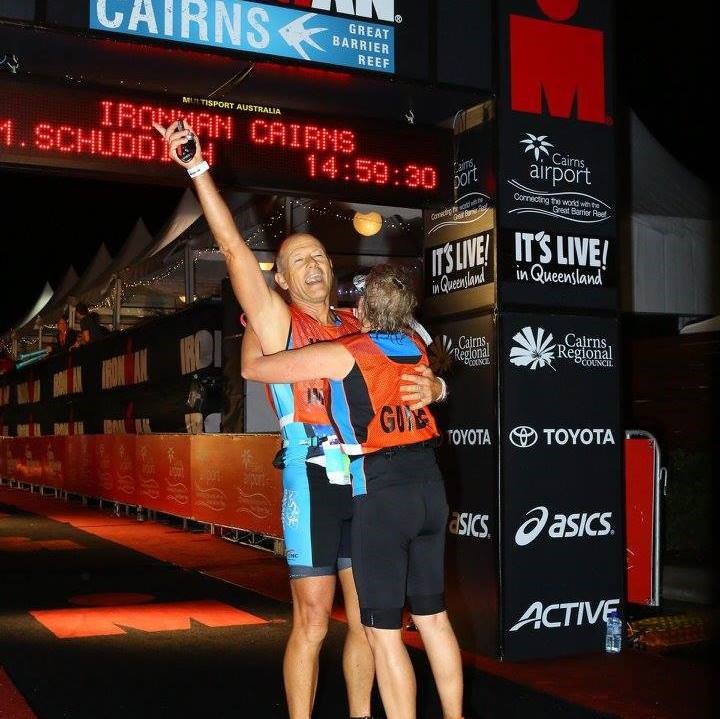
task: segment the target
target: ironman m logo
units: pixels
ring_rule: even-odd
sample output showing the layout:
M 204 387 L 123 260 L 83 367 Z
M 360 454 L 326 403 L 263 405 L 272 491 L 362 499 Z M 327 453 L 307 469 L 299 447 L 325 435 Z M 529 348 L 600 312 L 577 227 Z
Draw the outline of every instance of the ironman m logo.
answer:
M 510 69 L 510 103 L 513 111 L 543 114 L 545 103 L 549 116 L 571 119 L 572 108 L 576 105 L 576 119 L 598 123 L 606 123 L 604 33 L 599 30 L 571 25 L 566 23 L 577 11 L 580 0 L 537 0 L 537 4 L 549 20 L 543 20 L 512 14 L 509 18 Z

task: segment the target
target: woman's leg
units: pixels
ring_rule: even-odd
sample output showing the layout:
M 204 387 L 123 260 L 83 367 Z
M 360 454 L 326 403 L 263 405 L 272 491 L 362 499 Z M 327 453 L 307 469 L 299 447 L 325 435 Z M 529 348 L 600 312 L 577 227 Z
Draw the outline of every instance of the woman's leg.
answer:
M 415 623 L 421 634 L 431 667 L 443 708 L 444 719 L 459 719 L 462 715 L 463 683 L 462 666 L 459 646 L 446 612 L 429 615 L 412 615 Z
M 373 627 L 365 627 L 374 654 L 376 675 L 384 709 L 388 719 L 416 719 L 416 683 L 412 664 L 402 640 L 400 629 L 381 629 Z

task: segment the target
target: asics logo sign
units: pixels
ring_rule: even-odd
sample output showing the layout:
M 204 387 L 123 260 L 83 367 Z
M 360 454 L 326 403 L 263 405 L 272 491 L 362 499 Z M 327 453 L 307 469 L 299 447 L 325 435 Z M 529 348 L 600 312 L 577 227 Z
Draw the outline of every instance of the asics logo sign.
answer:
M 537 442 L 538 438 L 538 434 L 532 427 L 526 426 L 517 426 L 510 431 L 509 436 L 510 442 L 515 446 L 519 448 L 526 448 L 534 446 Z
M 485 514 L 466 512 L 452 512 L 448 529 L 451 534 L 462 536 L 470 536 L 476 538 L 489 538 L 489 529 L 488 527 L 489 515 Z
M 589 601 L 576 601 L 544 605 L 539 601 L 532 603 L 524 613 L 516 624 L 511 627 L 510 631 L 514 632 L 528 625 L 532 625 L 532 629 L 536 630 L 542 628 L 550 629 L 573 626 L 594 625 L 600 620 L 606 621 L 611 611 L 619 609 L 620 598 L 600 600 L 596 603 Z
M 547 530 L 547 535 L 553 539 L 558 539 L 580 537 L 591 537 L 613 535 L 614 531 L 610 523 L 612 512 L 582 512 L 584 513 L 555 514 Z M 525 514 L 529 518 L 522 523 L 515 534 L 515 543 L 519 546 L 526 546 L 538 538 L 547 525 L 550 514 L 548 508 L 544 506 L 539 506 L 530 510 Z

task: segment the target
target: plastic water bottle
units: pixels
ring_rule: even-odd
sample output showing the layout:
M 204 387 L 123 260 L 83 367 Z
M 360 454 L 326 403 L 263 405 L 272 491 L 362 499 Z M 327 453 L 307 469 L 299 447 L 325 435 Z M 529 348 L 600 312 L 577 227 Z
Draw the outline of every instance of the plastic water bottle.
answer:
M 623 626 L 622 621 L 616 610 L 612 610 L 607 617 L 607 624 L 605 644 L 605 650 L 609 653 L 620 653 L 622 644 L 622 636 Z

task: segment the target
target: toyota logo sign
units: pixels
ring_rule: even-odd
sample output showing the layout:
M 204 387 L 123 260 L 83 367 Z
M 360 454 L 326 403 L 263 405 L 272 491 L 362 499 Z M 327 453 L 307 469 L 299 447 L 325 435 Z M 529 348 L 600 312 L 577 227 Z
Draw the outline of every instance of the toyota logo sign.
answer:
M 538 434 L 532 427 L 526 426 L 517 426 L 510 431 L 509 436 L 510 441 L 515 447 L 522 448 L 526 448 L 534 446 L 538 439 Z

